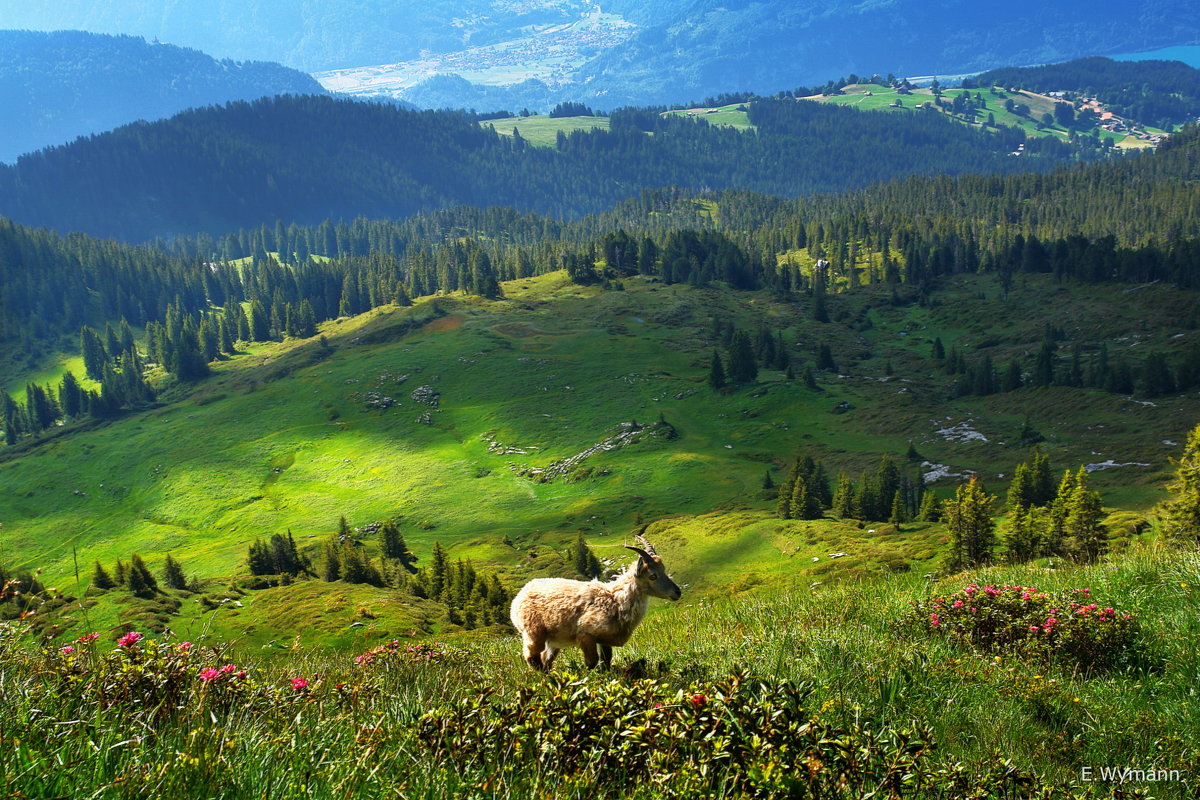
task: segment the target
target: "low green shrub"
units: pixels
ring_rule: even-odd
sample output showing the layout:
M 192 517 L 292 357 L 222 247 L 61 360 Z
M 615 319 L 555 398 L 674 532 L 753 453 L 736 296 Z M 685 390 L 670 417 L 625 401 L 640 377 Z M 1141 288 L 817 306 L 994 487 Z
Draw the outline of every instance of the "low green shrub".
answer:
M 972 584 L 951 595 L 934 597 L 912 604 L 911 621 L 930 632 L 958 640 L 984 651 L 1018 651 L 1067 662 L 1085 670 L 1105 669 L 1116 665 L 1132 652 L 1137 634 L 1136 620 L 1131 613 L 1100 605 L 1092 600 L 1090 587 L 1051 593 L 1020 585 L 987 586 Z

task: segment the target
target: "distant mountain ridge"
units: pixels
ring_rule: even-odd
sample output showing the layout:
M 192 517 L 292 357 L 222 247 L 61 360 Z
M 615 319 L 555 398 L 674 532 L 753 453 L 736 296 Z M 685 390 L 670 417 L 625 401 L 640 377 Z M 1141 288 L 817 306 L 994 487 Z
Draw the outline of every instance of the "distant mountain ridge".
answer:
M 764 93 L 822 82 L 834 75 L 886 73 L 908 76 L 974 72 L 1007 65 L 1049 63 L 1089 55 L 1140 51 L 1200 41 L 1200 6 L 1178 0 L 1059 2 L 1016 0 L 1000 5 L 944 0 L 936 4 L 907 0 L 611 0 L 601 6 L 582 0 L 325 0 L 321 3 L 286 4 L 264 0 L 76 0 L 23 0 L 19 7 L 5 10 L 6 25 L 41 29 L 71 27 L 113 33 L 131 33 L 198 48 L 221 56 L 272 60 L 310 71 L 371 67 L 472 52 L 490 59 L 489 46 L 522 51 L 549 30 L 602 12 L 633 28 L 589 51 L 585 41 L 564 63 L 557 54 L 532 52 L 526 65 L 514 60 L 506 108 L 547 107 L 561 100 L 583 100 L 602 108 L 675 102 L 731 91 L 751 90 Z M 493 95 L 466 87 L 448 96 L 443 84 L 423 89 L 413 86 L 399 97 L 421 103 L 481 108 Z M 441 58 L 438 75 L 458 74 L 478 86 L 489 81 L 474 74 L 489 65 Z M 554 80 L 523 81 L 550 72 Z
M 202 232 L 219 234 L 250 225 L 373 217 L 399 217 L 454 205 L 502 206 L 572 218 L 600 210 L 645 189 L 670 186 L 704 189 L 737 188 L 790 196 L 855 188 L 906 175 L 980 171 L 997 173 L 1051 168 L 1074 155 L 1067 145 L 1047 140 L 1029 140 L 1025 159 L 1007 155 L 1026 139 L 1017 131 L 990 133 L 966 128 L 937 115 L 892 116 L 793 100 L 759 100 L 750 107 L 749 122 L 758 129 L 752 133 L 638 109 L 613 113 L 608 131 L 578 131 L 560 137 L 556 147 L 533 147 L 518 137 L 498 134 L 464 111 L 410 111 L 377 104 L 317 96 L 283 97 L 189 111 L 164 121 L 136 124 L 22 157 L 15 166 L 0 166 L 0 214 L 26 224 L 135 241 Z
M 111 36 L 75 31 L 43 32 L 0 30 L 0 107 L 4 108 L 5 123 L 0 129 L 0 161 L 12 161 L 24 153 L 110 129 L 139 119 L 156 120 L 188 108 L 287 93 L 325 93 L 318 83 L 307 74 L 273 63 L 220 61 L 195 50 L 149 42 L 133 36 Z

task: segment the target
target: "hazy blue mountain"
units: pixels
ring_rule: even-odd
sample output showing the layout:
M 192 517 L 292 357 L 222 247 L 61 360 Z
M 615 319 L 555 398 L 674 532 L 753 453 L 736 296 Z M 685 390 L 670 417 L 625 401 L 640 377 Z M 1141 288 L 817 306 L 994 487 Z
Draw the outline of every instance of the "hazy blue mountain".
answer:
M 50 30 L 68 27 L 105 33 L 133 34 L 195 48 L 224 57 L 271 60 L 308 71 L 391 62 L 416 57 L 422 51 L 444 52 L 510 38 L 522 27 L 564 21 L 591 4 L 578 0 L 552 0 L 517 3 L 486 0 L 333 0 L 300 3 L 288 0 L 24 0 L 0 13 L 0 21 L 5 27 Z
M 576 0 L 325 0 L 319 4 L 266 0 L 25 0 L 4 12 L 0 25 L 38 29 L 69 27 L 152 37 L 227 57 L 273 60 L 312 72 L 433 59 L 438 75 L 457 74 L 488 87 L 478 91 L 464 86 L 461 102 L 439 82 L 420 88 L 409 80 L 396 95 L 431 105 L 479 105 L 504 78 L 478 76 L 479 70 L 495 69 L 498 51 L 538 51 L 512 71 L 511 83 L 545 79 L 547 89 L 525 83 L 508 93 L 510 106 L 582 99 L 600 107 L 676 101 L 743 89 L 765 92 L 816 84 L 847 73 L 918 75 L 967 73 L 1008 65 L 1049 63 L 1087 55 L 1122 53 L 1200 42 L 1200 5 L 1182 0 L 1065 0 L 1055 3 L 1032 0 L 982 4 L 965 0 L 722 0 L 617 0 L 601 5 L 608 24 L 620 32 L 589 48 L 590 31 L 581 33 L 562 62 L 544 50 L 547 30 L 597 12 L 594 3 Z
M 777 0 L 693 0 L 675 5 L 675 14 L 644 29 L 626 43 L 606 51 L 576 72 L 581 98 L 592 97 L 598 105 L 665 102 L 743 89 L 766 91 L 820 83 L 835 75 L 883 73 L 911 76 L 973 72 L 1004 65 L 1049 63 L 1086 55 L 1125 52 L 1200 40 L 1200 6 L 1175 0 L 1147 0 L 1137 3 L 1109 0 L 1048 3 L 1038 0 L 1016 0 L 1002 4 L 982 4 L 968 0 L 943 0 L 933 3 L 910 0 L 830 0 L 826 2 L 781 2 Z
M 0 103 L 6 123 L 0 128 L 0 160 L 11 161 L 21 154 L 142 119 L 152 120 L 167 117 L 186 108 L 287 93 L 321 93 L 325 91 L 309 75 L 274 63 L 218 61 L 198 51 L 167 45 L 151 44 L 137 37 L 100 35 L 76 31 L 48 33 L 0 30 Z

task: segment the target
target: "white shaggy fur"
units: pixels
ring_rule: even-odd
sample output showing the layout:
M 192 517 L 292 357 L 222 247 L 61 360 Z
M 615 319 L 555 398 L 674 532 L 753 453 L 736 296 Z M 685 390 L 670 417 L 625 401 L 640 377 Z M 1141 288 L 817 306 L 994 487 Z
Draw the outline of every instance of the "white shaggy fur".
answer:
M 536 670 L 549 671 L 559 650 L 569 646 L 581 647 L 587 668 L 594 668 L 599 662 L 605 667 L 611 666 L 612 648 L 624 645 L 645 615 L 651 596 L 674 600 L 680 599 L 681 591 L 668 575 L 658 556 L 638 549 L 639 559 L 611 582 L 592 581 L 588 582 L 564 579 L 535 579 L 526 584 L 514 599 L 511 606 L 511 620 L 523 637 L 525 661 Z

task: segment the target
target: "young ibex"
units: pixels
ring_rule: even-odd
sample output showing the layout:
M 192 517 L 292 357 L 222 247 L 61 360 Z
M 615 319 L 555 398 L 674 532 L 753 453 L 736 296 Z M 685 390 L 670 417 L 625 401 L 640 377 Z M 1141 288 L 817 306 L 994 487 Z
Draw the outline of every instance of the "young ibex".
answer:
M 653 547 L 640 534 L 637 538 L 644 548 L 627 547 L 638 554 L 638 560 L 612 581 L 605 583 L 595 580 L 588 582 L 564 579 L 536 579 L 527 583 L 514 599 L 511 606 L 511 620 L 523 637 L 525 661 L 535 670 L 549 671 L 559 650 L 569 646 L 578 646 L 582 649 L 586 666 L 590 669 L 600 663 L 606 668 L 611 666 L 612 648 L 624 645 L 644 616 L 651 596 L 678 601 L 682 591 L 671 579 Z

